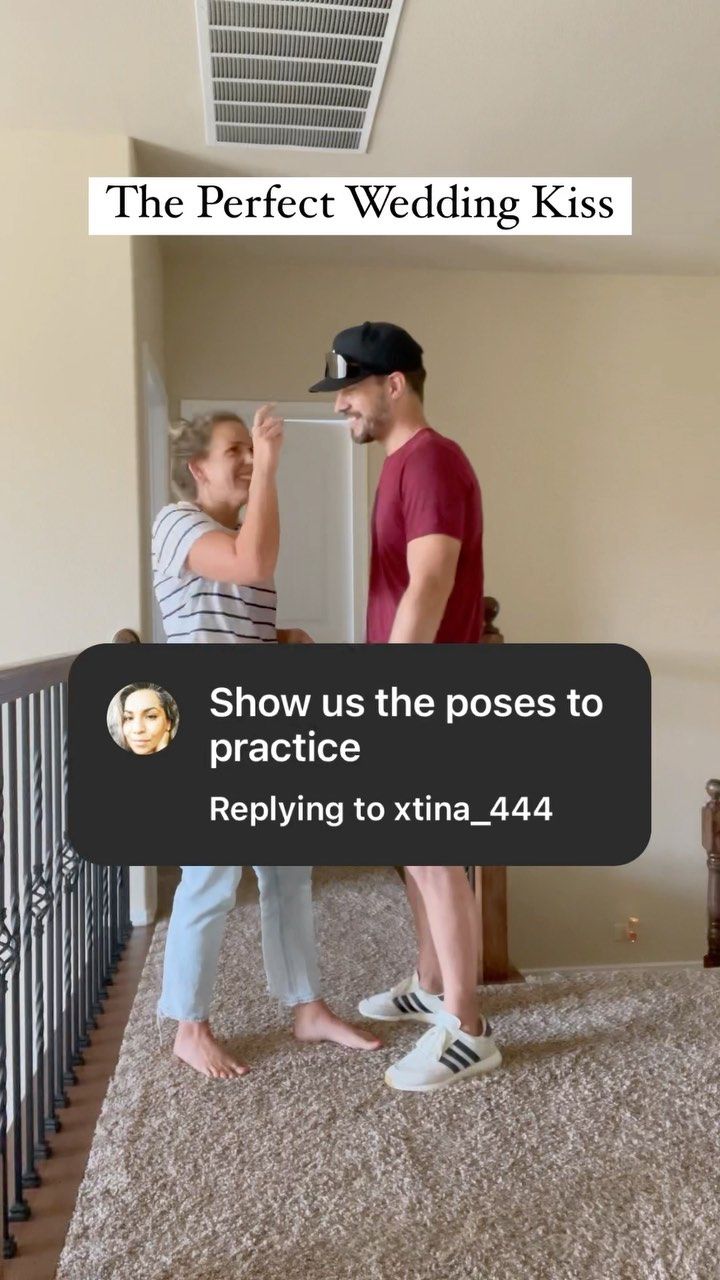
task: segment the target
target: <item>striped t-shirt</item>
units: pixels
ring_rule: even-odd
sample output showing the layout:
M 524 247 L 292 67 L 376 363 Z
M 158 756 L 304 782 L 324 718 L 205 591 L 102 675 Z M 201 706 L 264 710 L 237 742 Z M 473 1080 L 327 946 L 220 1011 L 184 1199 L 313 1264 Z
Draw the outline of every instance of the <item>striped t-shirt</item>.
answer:
M 152 561 L 154 590 L 159 606 L 168 643 L 220 644 L 225 643 L 276 643 L 276 593 L 272 581 L 258 587 L 209 580 L 190 572 L 186 563 L 190 549 L 199 536 L 211 531 L 237 532 L 224 527 L 191 502 L 182 501 L 163 507 L 154 521 L 152 532 Z

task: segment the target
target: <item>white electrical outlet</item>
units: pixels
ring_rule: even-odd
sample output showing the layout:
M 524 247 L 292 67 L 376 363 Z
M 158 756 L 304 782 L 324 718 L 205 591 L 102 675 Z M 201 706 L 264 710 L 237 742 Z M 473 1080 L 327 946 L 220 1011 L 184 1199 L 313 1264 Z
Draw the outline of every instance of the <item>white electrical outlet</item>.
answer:
M 616 923 L 613 924 L 613 934 L 615 941 L 622 942 L 627 941 L 627 924 L 624 922 Z

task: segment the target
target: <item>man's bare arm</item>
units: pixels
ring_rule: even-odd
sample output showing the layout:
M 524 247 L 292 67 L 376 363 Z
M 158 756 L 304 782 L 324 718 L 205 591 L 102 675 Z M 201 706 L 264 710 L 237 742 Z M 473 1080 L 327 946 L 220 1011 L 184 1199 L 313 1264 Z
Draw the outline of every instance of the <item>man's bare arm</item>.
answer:
M 454 583 L 461 544 L 459 540 L 443 534 L 430 534 L 412 540 L 407 547 L 407 561 L 410 580 L 398 606 L 389 641 L 391 643 L 432 643 L 435 639 Z

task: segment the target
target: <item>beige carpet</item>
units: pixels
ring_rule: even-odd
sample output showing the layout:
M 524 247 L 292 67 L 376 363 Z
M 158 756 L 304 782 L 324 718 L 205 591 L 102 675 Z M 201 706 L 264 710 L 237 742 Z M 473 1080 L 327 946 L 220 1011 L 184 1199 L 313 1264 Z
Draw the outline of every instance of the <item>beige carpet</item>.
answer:
M 486 991 L 484 1000 L 507 1059 L 501 1073 L 431 1095 L 398 1095 L 381 1084 L 385 1065 L 410 1046 L 422 1028 L 386 1026 L 387 1050 L 363 1055 L 294 1043 L 286 1033 L 287 1017 L 264 995 L 255 897 L 246 887 L 228 925 L 217 995 L 217 1027 L 237 1040 L 255 1071 L 241 1083 L 209 1082 L 193 1075 L 158 1046 L 153 1013 L 160 979 L 164 926 L 159 926 L 108 1094 L 58 1273 L 58 1280 L 341 1280 L 715 1280 L 720 1274 L 720 1183 L 718 1172 L 720 1049 L 720 974 L 691 970 L 554 976 Z M 338 869 L 316 873 L 318 926 L 329 993 L 338 1009 L 350 1014 L 358 996 L 404 974 L 412 963 L 412 936 L 399 881 L 391 870 Z

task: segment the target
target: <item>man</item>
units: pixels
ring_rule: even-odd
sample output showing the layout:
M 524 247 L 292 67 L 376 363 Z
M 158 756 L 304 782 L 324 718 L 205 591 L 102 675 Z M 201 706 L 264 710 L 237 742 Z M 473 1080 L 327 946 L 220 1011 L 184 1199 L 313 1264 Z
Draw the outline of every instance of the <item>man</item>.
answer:
M 347 415 L 355 443 L 381 442 L 386 454 L 374 503 L 367 629 L 367 643 L 478 643 L 483 623 L 482 511 L 479 484 L 460 446 L 433 430 L 422 410 L 425 373 L 422 348 L 406 331 L 392 324 L 370 322 L 339 332 L 326 359 L 325 377 L 310 392 L 336 391 L 335 411 Z M 476 994 L 477 928 L 474 898 L 462 867 L 406 866 L 406 886 L 418 936 L 418 967 L 413 977 L 360 1003 L 360 1012 L 373 1020 L 414 1021 L 433 1024 L 412 1052 L 391 1067 L 384 1078 L 392 1088 L 429 1092 L 499 1066 L 501 1058 L 487 1021 L 478 1011 Z

